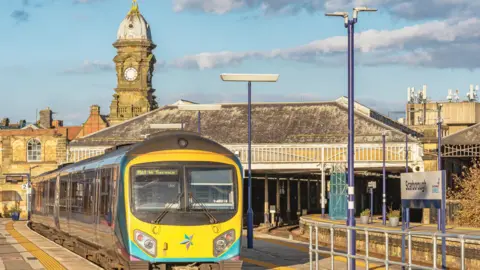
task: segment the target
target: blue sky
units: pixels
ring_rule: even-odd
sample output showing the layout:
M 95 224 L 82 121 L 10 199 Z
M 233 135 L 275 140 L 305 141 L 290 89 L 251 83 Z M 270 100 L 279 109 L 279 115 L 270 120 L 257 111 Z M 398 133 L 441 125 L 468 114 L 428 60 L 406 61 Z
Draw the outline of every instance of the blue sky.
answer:
M 406 101 L 406 88 L 427 85 L 429 99 L 444 99 L 449 88 L 459 89 L 463 100 L 470 84 L 480 84 L 478 80 L 480 28 L 480 4 L 470 0 L 213 0 L 139 0 L 140 10 L 151 26 L 157 61 L 164 63 L 153 76 L 158 104 L 170 104 L 181 98 L 204 103 L 217 102 L 246 102 L 246 84 L 226 83 L 219 80 L 219 74 L 224 72 L 261 73 L 280 73 L 280 81 L 275 84 L 253 84 L 253 101 L 313 101 L 331 100 L 346 94 L 346 31 L 340 18 L 324 17 L 325 11 L 351 11 L 352 7 L 365 4 L 380 9 L 377 13 L 361 14 L 356 29 L 356 99 L 382 112 L 402 110 Z M 5 26 L 0 43 L 1 58 L 0 69 L 2 75 L 0 117 L 9 117 L 15 121 L 21 119 L 34 120 L 36 110 L 50 106 L 66 124 L 79 124 L 87 119 L 90 104 L 100 104 L 103 114 L 108 114 L 108 109 L 116 83 L 112 60 L 116 52 L 112 45 L 119 25 L 130 8 L 131 0 L 1 0 L 0 23 Z

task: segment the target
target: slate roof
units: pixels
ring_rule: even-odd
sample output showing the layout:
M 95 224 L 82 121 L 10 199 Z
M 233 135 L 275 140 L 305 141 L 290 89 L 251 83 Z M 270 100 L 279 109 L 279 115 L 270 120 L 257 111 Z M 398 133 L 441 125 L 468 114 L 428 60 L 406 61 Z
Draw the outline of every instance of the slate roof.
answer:
M 286 144 L 321 143 L 346 143 L 348 131 L 347 124 L 347 107 L 338 101 L 330 102 L 274 103 L 252 103 L 252 142 L 256 144 Z M 170 105 L 155 110 L 122 123 L 102 130 L 71 142 L 69 146 L 109 146 L 137 142 L 143 140 L 147 134 L 151 135 L 162 131 L 150 128 L 150 124 L 162 124 L 183 123 L 186 131 L 197 131 L 197 111 L 180 111 L 177 106 Z M 247 144 L 247 103 L 230 104 L 222 104 L 222 111 L 201 111 L 201 131 L 202 135 L 223 144 Z M 381 142 L 381 135 L 384 130 L 392 130 L 392 136 L 387 137 L 389 142 L 405 142 L 405 134 L 398 127 L 402 127 L 411 133 L 415 132 L 392 120 L 395 125 L 389 125 L 376 119 L 389 118 L 376 116 L 376 112 L 368 114 L 364 111 L 356 111 L 355 124 L 356 142 Z
M 480 123 L 477 123 L 477 124 L 455 133 L 445 137 L 442 140 L 442 145 L 473 145 L 480 144 Z

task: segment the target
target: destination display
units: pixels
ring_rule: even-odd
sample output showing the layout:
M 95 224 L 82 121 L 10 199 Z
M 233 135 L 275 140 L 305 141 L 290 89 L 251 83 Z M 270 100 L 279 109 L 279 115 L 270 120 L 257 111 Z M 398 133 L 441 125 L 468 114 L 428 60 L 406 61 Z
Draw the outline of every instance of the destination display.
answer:
M 178 174 L 178 170 L 159 169 L 138 169 L 136 170 L 136 174 L 137 176 L 156 175 L 176 175 Z

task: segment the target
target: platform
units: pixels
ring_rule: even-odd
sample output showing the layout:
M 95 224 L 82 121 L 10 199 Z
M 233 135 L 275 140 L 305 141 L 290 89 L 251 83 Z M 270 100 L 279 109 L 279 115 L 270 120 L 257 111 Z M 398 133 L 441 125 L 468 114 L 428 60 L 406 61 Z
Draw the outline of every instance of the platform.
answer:
M 67 269 L 71 270 L 90 269 L 102 269 L 97 266 L 64 248 L 38 234 L 30 229 L 27 225 L 26 221 L 18 221 L 14 222 L 9 219 L 0 219 L 0 269 L 15 270 L 45 269 L 60 270 Z

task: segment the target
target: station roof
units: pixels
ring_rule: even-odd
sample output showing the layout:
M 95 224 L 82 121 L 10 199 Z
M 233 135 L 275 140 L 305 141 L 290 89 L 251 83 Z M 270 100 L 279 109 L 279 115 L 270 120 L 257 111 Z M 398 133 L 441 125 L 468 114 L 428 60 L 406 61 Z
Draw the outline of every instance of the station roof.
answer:
M 348 113 L 347 100 L 343 97 L 334 101 L 322 102 L 252 103 L 252 142 L 256 144 L 272 144 L 347 143 L 348 129 L 347 125 Z M 148 135 L 152 135 L 163 130 L 150 128 L 151 124 L 183 124 L 186 131 L 197 131 L 197 111 L 180 111 L 177 105 L 168 105 L 152 111 L 114 126 L 102 130 L 71 142 L 69 146 L 110 146 L 141 141 Z M 223 103 L 220 111 L 201 111 L 201 134 L 206 137 L 223 144 L 247 144 L 247 103 Z M 405 142 L 405 133 L 411 135 L 413 141 L 421 135 L 405 126 L 386 117 L 358 103 L 355 106 L 355 141 L 361 143 L 374 143 L 381 142 L 383 131 L 390 130 L 392 135 L 387 137 L 388 142 Z
M 442 145 L 476 145 L 480 144 L 480 123 L 478 123 L 474 125 L 455 133 L 448 136 L 442 139 Z

